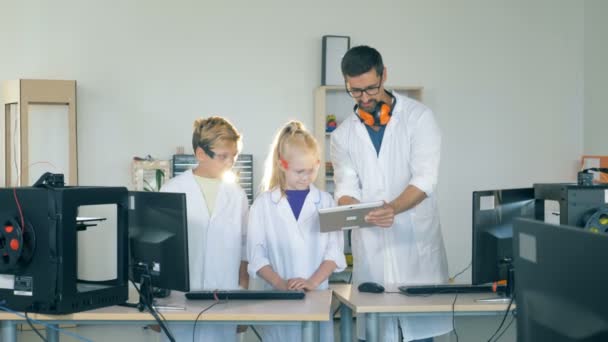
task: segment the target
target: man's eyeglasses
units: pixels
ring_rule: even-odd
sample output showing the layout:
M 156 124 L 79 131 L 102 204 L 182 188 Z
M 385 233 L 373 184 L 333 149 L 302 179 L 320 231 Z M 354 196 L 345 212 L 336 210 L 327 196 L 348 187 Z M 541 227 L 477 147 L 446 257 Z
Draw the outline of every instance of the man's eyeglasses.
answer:
M 377 86 L 371 86 L 363 89 L 351 88 L 349 89 L 347 86 L 347 91 L 352 97 L 357 98 L 362 96 L 364 92 L 368 95 L 372 96 L 378 94 L 381 86 L 382 86 L 381 81 L 382 83 L 381 79 L 379 83 Z

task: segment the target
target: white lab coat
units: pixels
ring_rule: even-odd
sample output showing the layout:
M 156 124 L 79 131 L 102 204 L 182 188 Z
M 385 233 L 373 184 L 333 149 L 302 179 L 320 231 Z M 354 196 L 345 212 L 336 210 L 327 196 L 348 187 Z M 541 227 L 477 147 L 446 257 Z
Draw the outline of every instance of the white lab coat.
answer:
M 186 193 L 188 224 L 188 240 L 190 291 L 206 289 L 239 289 L 239 269 L 241 261 L 246 259 L 246 229 L 248 206 L 246 194 L 238 184 L 222 182 L 219 187 L 214 210 L 210 217 L 208 209 L 200 188 L 190 169 L 182 174 L 170 180 L 162 187 L 161 191 L 182 193 Z M 211 325 L 197 324 L 196 329 L 198 341 L 220 342 L 237 340 L 236 325 Z M 171 329 L 177 341 L 192 341 L 192 324 L 169 324 Z
M 376 227 L 352 230 L 352 247 L 354 263 L 353 284 L 372 280 L 390 287 L 398 285 L 443 283 L 447 281 L 447 260 L 440 227 L 439 214 L 435 194 L 440 156 L 441 136 L 432 111 L 421 103 L 393 92 L 396 101 L 391 119 L 386 127 L 379 154 L 375 150 L 365 126 L 354 113 L 344 120 L 331 135 L 331 158 L 334 170 L 335 188 L 335 199 L 345 195 L 353 196 L 363 202 L 382 200 L 389 202 L 399 196 L 408 185 L 413 185 L 425 192 L 428 197 L 414 208 L 395 216 L 393 227 L 386 229 Z M 450 317 L 426 317 L 408 318 L 401 316 L 399 320 L 406 341 L 440 335 L 448 332 L 452 329 Z M 397 319 L 382 318 L 380 329 L 382 341 L 398 341 Z M 358 329 L 359 338 L 364 338 L 364 324 L 359 324 L 363 329 Z
M 252 278 L 258 277 L 256 271 L 269 264 L 282 279 L 299 278 L 307 279 L 313 274 L 324 260 L 333 260 L 337 266 L 335 272 L 340 272 L 347 266 L 343 252 L 343 232 L 320 233 L 318 209 L 335 206 L 332 196 L 311 185 L 297 222 L 287 199 L 278 189 L 260 194 L 251 208 L 249 217 L 247 250 L 249 263 L 248 270 Z M 301 341 L 301 326 L 265 326 L 260 328 L 264 342 L 279 341 Z M 333 322 L 321 323 L 321 341 L 333 341 Z M 318 289 L 328 289 L 328 284 L 327 280 L 320 285 Z M 273 289 L 270 284 L 263 282 L 264 289 Z

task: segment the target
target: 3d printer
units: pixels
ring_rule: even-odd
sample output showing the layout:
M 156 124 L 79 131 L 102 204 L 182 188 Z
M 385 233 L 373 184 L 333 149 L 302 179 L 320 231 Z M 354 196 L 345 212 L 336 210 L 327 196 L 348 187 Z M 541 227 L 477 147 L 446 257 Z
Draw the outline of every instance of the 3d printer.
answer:
M 63 187 L 63 175 L 46 174 L 32 187 L 0 188 L 0 297 L 6 301 L 5 306 L 17 311 L 57 314 L 65 314 L 123 303 L 128 299 L 128 193 L 125 187 Z M 77 279 L 77 233 L 91 224 L 78 218 L 78 209 L 82 205 L 116 204 L 117 238 L 116 279 L 100 281 L 86 281 Z
M 552 200 L 559 203 L 559 210 L 560 224 L 580 227 L 595 233 L 608 233 L 608 184 L 593 184 L 592 179 L 593 175 L 588 171 L 594 171 L 608 173 L 608 169 L 598 168 L 592 168 L 580 171 L 578 174 L 578 180 L 577 184 L 563 184 L 559 183 L 551 184 L 535 184 L 534 189 L 536 220 L 542 220 L 545 216 L 545 207 L 541 204 L 546 200 Z

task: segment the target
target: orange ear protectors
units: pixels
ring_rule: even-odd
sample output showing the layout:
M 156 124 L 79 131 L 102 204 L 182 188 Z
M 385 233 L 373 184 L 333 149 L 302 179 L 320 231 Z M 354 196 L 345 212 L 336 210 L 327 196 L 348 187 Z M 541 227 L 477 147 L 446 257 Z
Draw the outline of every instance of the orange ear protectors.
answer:
M 374 111 L 376 114 L 369 113 L 355 106 L 355 110 L 360 119 L 365 125 L 370 126 L 385 126 L 389 122 L 392 112 L 392 108 L 388 105 L 382 102 L 376 106 L 376 108 Z
M 355 105 L 354 110 L 359 118 L 365 125 L 370 126 L 383 126 L 387 125 L 392 115 L 393 106 L 380 101 L 377 104 L 372 114 L 363 110 L 357 105 Z M 394 101 L 393 95 L 388 92 L 386 93 L 393 97 L 393 103 Z

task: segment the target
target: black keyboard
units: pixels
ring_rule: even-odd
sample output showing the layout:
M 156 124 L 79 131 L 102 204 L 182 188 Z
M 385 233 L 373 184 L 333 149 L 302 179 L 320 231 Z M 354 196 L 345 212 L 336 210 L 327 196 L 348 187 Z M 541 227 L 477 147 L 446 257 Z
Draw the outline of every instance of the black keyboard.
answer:
M 215 291 L 207 290 L 201 291 L 193 291 L 185 294 L 186 298 L 192 300 L 213 300 L 217 299 L 222 300 L 295 300 L 304 299 L 305 295 L 304 291 L 289 291 L 271 290 L 267 291 L 247 290 L 219 290 Z
M 493 285 L 477 285 L 439 284 L 437 285 L 425 285 L 403 286 L 398 287 L 400 291 L 408 295 L 421 295 L 444 294 L 479 293 L 504 292 L 506 286 L 498 286 L 495 292 Z

